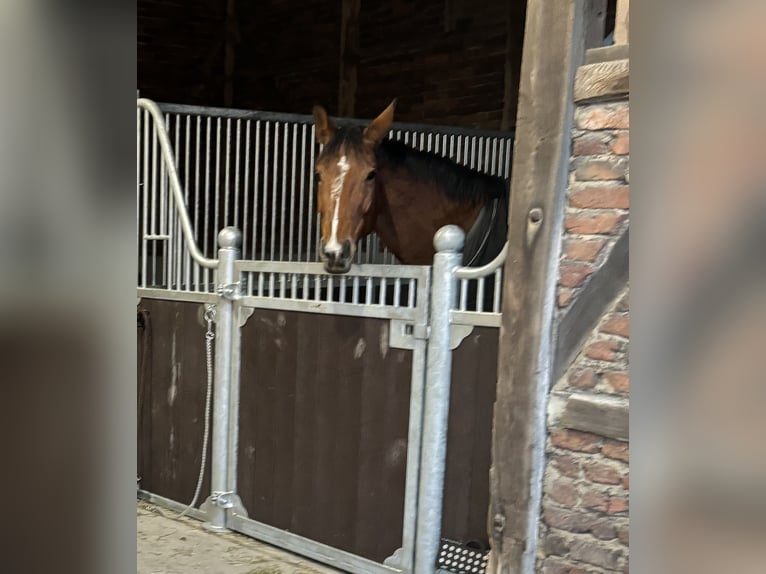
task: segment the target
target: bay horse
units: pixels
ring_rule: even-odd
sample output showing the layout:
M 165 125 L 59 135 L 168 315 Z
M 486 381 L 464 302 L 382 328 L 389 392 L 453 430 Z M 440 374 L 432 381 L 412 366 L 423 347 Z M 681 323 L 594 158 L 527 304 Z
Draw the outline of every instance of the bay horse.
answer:
M 364 129 L 358 126 L 337 127 L 320 105 L 313 108 L 317 141 L 324 146 L 315 164 L 318 185 L 317 208 L 320 218 L 321 240 L 319 255 L 328 273 L 341 274 L 349 272 L 359 240 L 374 231 L 402 264 L 431 265 L 434 256 L 433 237 L 438 229 L 447 224 L 459 225 L 466 234 L 463 265 L 478 266 L 488 263 L 500 252 L 507 238 L 508 186 L 503 179 L 480 173 L 433 153 L 420 151 L 386 137 L 392 125 L 396 99 Z

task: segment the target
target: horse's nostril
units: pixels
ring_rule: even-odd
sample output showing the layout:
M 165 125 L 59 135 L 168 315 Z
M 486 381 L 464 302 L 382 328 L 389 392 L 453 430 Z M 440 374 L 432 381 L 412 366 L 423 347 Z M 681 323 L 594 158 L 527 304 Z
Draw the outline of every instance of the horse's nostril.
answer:
M 350 258 L 351 252 L 351 244 L 350 240 L 346 240 L 343 244 L 342 249 L 341 256 L 344 260 Z

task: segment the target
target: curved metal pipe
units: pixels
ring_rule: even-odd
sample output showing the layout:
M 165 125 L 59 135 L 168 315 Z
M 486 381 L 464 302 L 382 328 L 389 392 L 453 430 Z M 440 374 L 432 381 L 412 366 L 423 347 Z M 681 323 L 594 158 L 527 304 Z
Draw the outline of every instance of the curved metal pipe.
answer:
M 458 267 L 454 272 L 454 276 L 458 279 L 479 279 L 490 275 L 496 271 L 500 266 L 504 264 L 506 258 L 508 246 L 508 242 L 506 242 L 500 252 L 492 261 L 481 267 Z
M 217 268 L 219 259 L 211 259 L 204 256 L 197 245 L 194 237 L 190 220 L 186 208 L 169 138 L 165 129 L 163 113 L 154 101 L 144 98 L 137 98 L 137 107 L 148 111 L 154 120 L 155 128 L 165 164 L 176 206 L 186 244 L 193 259 L 201 266 L 212 269 Z

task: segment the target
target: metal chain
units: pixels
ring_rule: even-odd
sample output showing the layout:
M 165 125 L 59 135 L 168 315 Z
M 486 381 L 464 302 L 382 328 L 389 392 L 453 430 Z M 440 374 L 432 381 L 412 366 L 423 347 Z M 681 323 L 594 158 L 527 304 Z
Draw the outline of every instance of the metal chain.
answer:
M 207 446 L 209 438 L 210 422 L 210 414 L 212 397 L 213 381 L 213 342 L 215 335 L 213 328 L 213 324 L 216 316 L 216 307 L 213 303 L 206 307 L 204 318 L 207 324 L 207 330 L 205 335 L 206 349 L 207 385 L 204 418 L 204 425 L 202 451 L 200 469 L 193 499 L 183 512 L 178 515 L 179 518 L 187 514 L 195 505 L 198 499 L 202 485 L 206 466 L 207 450 Z

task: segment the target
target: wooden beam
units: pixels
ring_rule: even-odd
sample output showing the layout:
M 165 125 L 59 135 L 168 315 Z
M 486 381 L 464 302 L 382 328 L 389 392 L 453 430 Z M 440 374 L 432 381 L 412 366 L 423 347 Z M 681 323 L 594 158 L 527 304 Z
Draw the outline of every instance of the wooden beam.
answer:
M 553 381 L 558 380 L 566 371 L 579 352 L 590 333 L 627 283 L 629 272 L 629 230 L 626 230 L 613 247 L 602 267 L 595 271 L 579 295 L 574 301 L 559 324 L 553 372 Z
M 627 399 L 597 395 L 573 394 L 567 400 L 561 419 L 561 425 L 566 428 L 595 434 L 601 436 L 623 441 L 629 441 L 629 408 Z
M 590 48 L 602 46 L 605 35 L 607 4 L 607 0 L 585 0 L 585 47 Z
M 626 45 L 609 45 L 611 46 L 606 46 L 588 49 L 586 52 L 585 65 L 616 60 L 627 59 L 629 58 L 629 47 Z
M 492 549 L 487 570 L 488 574 L 506 574 L 534 571 L 544 460 L 545 422 L 542 416 L 549 379 L 557 264 L 569 160 L 573 108 L 573 74 L 584 58 L 584 10 L 582 0 L 528 0 L 512 173 L 509 218 L 509 249 L 504 271 L 503 311 L 499 344 L 497 396 L 494 409 L 488 531 Z
M 341 14 L 340 62 L 338 106 L 338 115 L 345 117 L 350 117 L 354 116 L 357 85 L 357 74 L 359 27 L 360 0 L 343 0 Z
M 576 102 L 597 101 L 623 96 L 629 93 L 629 59 L 605 62 L 581 66 L 577 71 L 575 80 L 574 95 Z
M 620 45 L 629 44 L 629 0 L 617 0 L 616 7 L 616 12 L 614 36 L 615 45 Z

